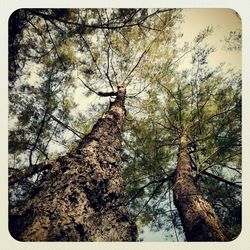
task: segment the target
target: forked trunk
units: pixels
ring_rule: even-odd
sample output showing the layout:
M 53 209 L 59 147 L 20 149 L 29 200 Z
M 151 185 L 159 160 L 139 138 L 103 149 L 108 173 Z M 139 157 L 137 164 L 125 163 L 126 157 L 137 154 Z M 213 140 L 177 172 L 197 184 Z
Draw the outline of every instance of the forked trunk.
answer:
M 10 233 L 17 239 L 23 241 L 135 241 L 137 237 L 137 229 L 134 221 L 128 210 L 123 204 L 123 195 L 124 187 L 121 168 L 121 158 L 120 154 L 122 137 L 122 129 L 125 118 L 125 109 L 124 105 L 125 95 L 125 88 L 119 88 L 115 101 L 111 103 L 109 109 L 97 122 L 94 126 L 90 134 L 85 137 L 78 148 L 71 150 L 70 152 L 51 163 L 52 167 L 49 173 L 47 173 L 44 180 L 37 190 L 23 207 L 19 207 L 12 211 L 10 218 Z
M 180 217 L 187 241 L 227 241 L 229 240 L 227 236 L 223 225 L 221 221 L 220 221 L 211 205 L 204 199 L 196 186 L 191 171 L 191 163 L 188 151 L 188 136 L 184 131 L 180 139 L 177 165 L 175 178 L 174 191 L 174 203 L 177 208 Z

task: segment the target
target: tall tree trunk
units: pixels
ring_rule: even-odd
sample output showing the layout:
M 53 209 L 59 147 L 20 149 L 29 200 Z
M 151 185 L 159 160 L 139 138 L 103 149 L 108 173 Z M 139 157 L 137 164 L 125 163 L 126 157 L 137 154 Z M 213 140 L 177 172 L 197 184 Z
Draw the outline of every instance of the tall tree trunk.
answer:
M 137 229 L 132 216 L 123 204 L 123 194 L 124 186 L 122 177 L 121 160 L 120 154 L 122 137 L 122 129 L 125 118 L 125 109 L 124 105 L 125 95 L 125 88 L 119 87 L 115 101 L 111 103 L 109 109 L 97 122 L 90 133 L 82 141 L 79 146 L 66 154 L 51 162 L 51 168 L 44 178 L 43 182 L 24 206 L 15 208 L 9 218 L 10 223 L 9 228 L 12 235 L 17 239 L 23 241 L 135 241 L 137 237 Z
M 188 151 L 188 146 L 189 140 L 186 132 L 184 131 L 180 139 L 177 165 L 175 177 L 174 192 L 174 203 L 177 208 L 180 217 L 187 241 L 227 241 L 229 240 L 222 223 L 217 216 L 213 208 L 202 196 L 194 182 L 194 179 L 192 175 L 191 163 Z

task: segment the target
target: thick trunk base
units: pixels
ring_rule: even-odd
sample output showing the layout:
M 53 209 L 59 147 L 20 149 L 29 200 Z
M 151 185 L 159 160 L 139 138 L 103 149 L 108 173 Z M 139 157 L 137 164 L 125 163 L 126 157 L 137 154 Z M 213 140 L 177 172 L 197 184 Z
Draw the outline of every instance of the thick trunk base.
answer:
M 14 238 L 23 241 L 135 241 L 137 237 L 137 229 L 133 218 L 123 203 L 123 198 L 124 186 L 122 176 L 120 150 L 121 150 L 122 128 L 125 117 L 125 110 L 124 105 L 125 91 L 123 88 L 118 94 L 115 102 L 111 104 L 109 110 L 97 122 L 93 128 L 91 133 L 84 138 L 79 147 L 60 157 L 55 161 L 51 163 L 51 168 L 44 178 L 42 183 L 26 204 L 11 211 L 10 222 L 10 231 Z

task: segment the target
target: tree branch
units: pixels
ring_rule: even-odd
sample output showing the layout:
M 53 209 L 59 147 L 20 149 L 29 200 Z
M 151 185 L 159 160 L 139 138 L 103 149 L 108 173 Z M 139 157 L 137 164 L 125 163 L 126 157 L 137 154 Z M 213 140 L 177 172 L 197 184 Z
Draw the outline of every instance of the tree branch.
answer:
M 203 171 L 205 172 L 200 173 L 205 175 L 211 177 L 219 181 L 224 183 L 238 188 L 242 188 L 242 186 L 234 182 L 229 181 L 223 178 L 218 176 L 206 171 Z
M 32 165 L 32 156 L 33 152 L 36 148 L 36 146 L 38 142 L 39 138 L 42 133 L 43 127 L 46 121 L 47 111 L 46 109 L 42 120 L 41 123 L 40 127 L 37 134 L 36 139 L 33 146 L 30 151 L 29 160 L 30 165 Z
M 58 58 L 62 65 L 65 71 L 66 69 L 67 71 L 67 68 L 64 63 L 60 55 L 59 54 L 58 49 L 57 51 L 57 46 L 56 46 L 52 37 L 49 30 L 49 26 L 46 20 L 45 21 L 46 25 L 49 36 L 54 48 Z
M 138 93 L 129 95 L 129 96 L 126 97 L 128 98 L 132 98 L 136 97 L 148 88 L 151 83 L 148 84 L 141 89 Z
M 52 168 L 52 162 L 50 161 L 45 161 L 45 164 L 43 163 L 35 165 L 31 165 L 31 166 L 20 169 L 9 168 L 9 172 L 13 172 L 9 174 L 9 185 L 13 185 L 14 183 L 22 181 L 25 178 L 30 177 L 35 174 Z
M 202 168 L 199 172 L 200 173 L 207 170 L 208 169 L 217 165 L 218 164 L 222 163 L 224 160 L 228 160 L 233 158 L 242 153 L 236 153 L 235 155 L 231 155 L 227 157 L 224 158 L 218 162 L 216 162 L 207 166 L 207 167 Z M 232 169 L 236 171 L 234 168 Z M 230 168 L 229 166 L 228 168 Z
M 80 136 L 83 135 L 85 135 L 79 131 L 76 130 L 72 128 L 68 125 L 64 123 L 53 115 L 49 113 L 47 114 L 54 120 L 65 128 L 72 132 L 74 134 L 81 139 L 84 137 Z M 82 134 L 80 135 L 78 134 Z
M 137 62 L 127 75 L 123 81 L 122 86 L 125 82 L 130 76 L 138 66 L 145 55 L 150 49 L 156 39 L 157 38 L 153 39 L 154 40 L 150 42 L 150 43 L 143 52 L 140 56 Z M 129 84 L 126 85 L 126 86 L 127 87 Z
M 169 94 L 174 100 L 178 107 L 179 107 L 179 103 L 177 99 L 170 89 L 168 88 L 164 85 L 158 80 L 156 78 L 155 76 L 155 78 L 156 82 L 162 87 L 167 90 L 167 91 Z
M 139 189 L 137 191 L 127 202 L 126 205 L 127 205 L 135 199 L 144 189 L 145 188 L 155 183 L 161 182 L 161 184 L 162 184 L 168 180 L 171 180 L 169 179 L 173 178 L 173 174 L 169 176 L 161 179 L 159 180 L 154 180 L 149 182 L 143 186 Z
M 71 21 L 65 20 L 67 19 L 62 19 L 56 16 L 51 15 L 40 12 L 33 9 L 26 9 L 26 11 L 33 14 L 43 18 L 44 19 L 49 21 L 54 20 L 67 24 L 83 28 L 103 29 L 121 29 L 121 28 L 137 26 L 141 24 L 146 20 L 159 13 L 164 12 L 174 11 L 176 9 L 166 9 L 158 10 L 153 13 L 142 18 L 136 22 L 129 23 L 129 21 L 128 20 L 122 24 L 110 24 L 110 19 L 107 23 L 99 24 L 95 24 L 89 25 L 91 24 L 85 24 Z M 131 21 L 134 19 L 132 18 L 130 21 Z
M 147 201 L 140 210 L 135 216 L 136 219 L 139 215 L 144 209 L 150 201 L 154 196 L 155 194 L 158 190 L 165 182 L 167 180 L 164 180 L 160 182 L 154 190 L 151 195 Z
M 91 56 L 92 60 L 94 63 L 96 67 L 99 72 L 100 76 L 100 78 L 104 80 L 103 77 L 103 72 L 102 74 L 101 70 L 98 65 L 93 53 L 92 52 L 92 51 L 88 43 L 81 33 L 79 34 L 81 38 L 84 42 Z
M 103 92 L 99 91 L 99 92 L 96 91 L 90 87 L 79 77 L 78 78 L 83 84 L 86 88 L 97 95 L 101 97 L 105 97 L 116 96 L 117 94 L 117 92 L 112 92 L 114 91 L 110 92 Z
M 223 178 L 213 174 L 204 170 L 204 171 L 198 173 L 195 178 L 197 182 L 199 176 L 204 175 L 211 177 L 219 181 L 232 186 L 239 188 L 241 188 L 241 185 L 238 184 L 227 180 Z M 197 170 L 197 168 L 196 164 L 190 155 L 191 164 L 192 162 L 191 166 L 193 170 Z
M 107 53 L 107 63 L 106 76 L 108 80 L 110 86 L 113 92 L 114 92 L 114 87 L 113 89 L 112 81 L 109 76 L 110 61 L 110 49 L 111 45 L 110 41 L 108 46 Z

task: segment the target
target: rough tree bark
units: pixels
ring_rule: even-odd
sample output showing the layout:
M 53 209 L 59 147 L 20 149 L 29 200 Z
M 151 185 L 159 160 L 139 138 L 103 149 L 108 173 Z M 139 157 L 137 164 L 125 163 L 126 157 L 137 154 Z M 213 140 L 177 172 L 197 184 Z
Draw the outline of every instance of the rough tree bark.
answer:
M 120 154 L 122 137 L 122 129 L 125 118 L 125 109 L 124 105 L 125 95 L 125 88 L 119 86 L 115 101 L 111 103 L 108 111 L 97 121 L 92 130 L 82 141 L 79 146 L 66 154 L 49 163 L 50 169 L 44 178 L 44 180 L 35 193 L 34 192 L 25 205 L 17 207 L 11 211 L 9 219 L 9 230 L 13 237 L 21 241 L 135 241 L 137 238 L 137 230 L 136 225 L 132 216 L 123 204 L 123 193 L 124 187 L 121 168 L 121 158 Z
M 211 205 L 203 198 L 196 185 L 195 186 L 194 178 L 192 175 L 191 163 L 188 150 L 188 146 L 189 142 L 187 133 L 184 131 L 180 137 L 179 146 L 178 158 L 176 171 L 175 175 L 174 192 L 174 203 L 179 213 L 179 214 L 187 241 L 228 241 L 229 238 L 221 221 L 220 221 Z

